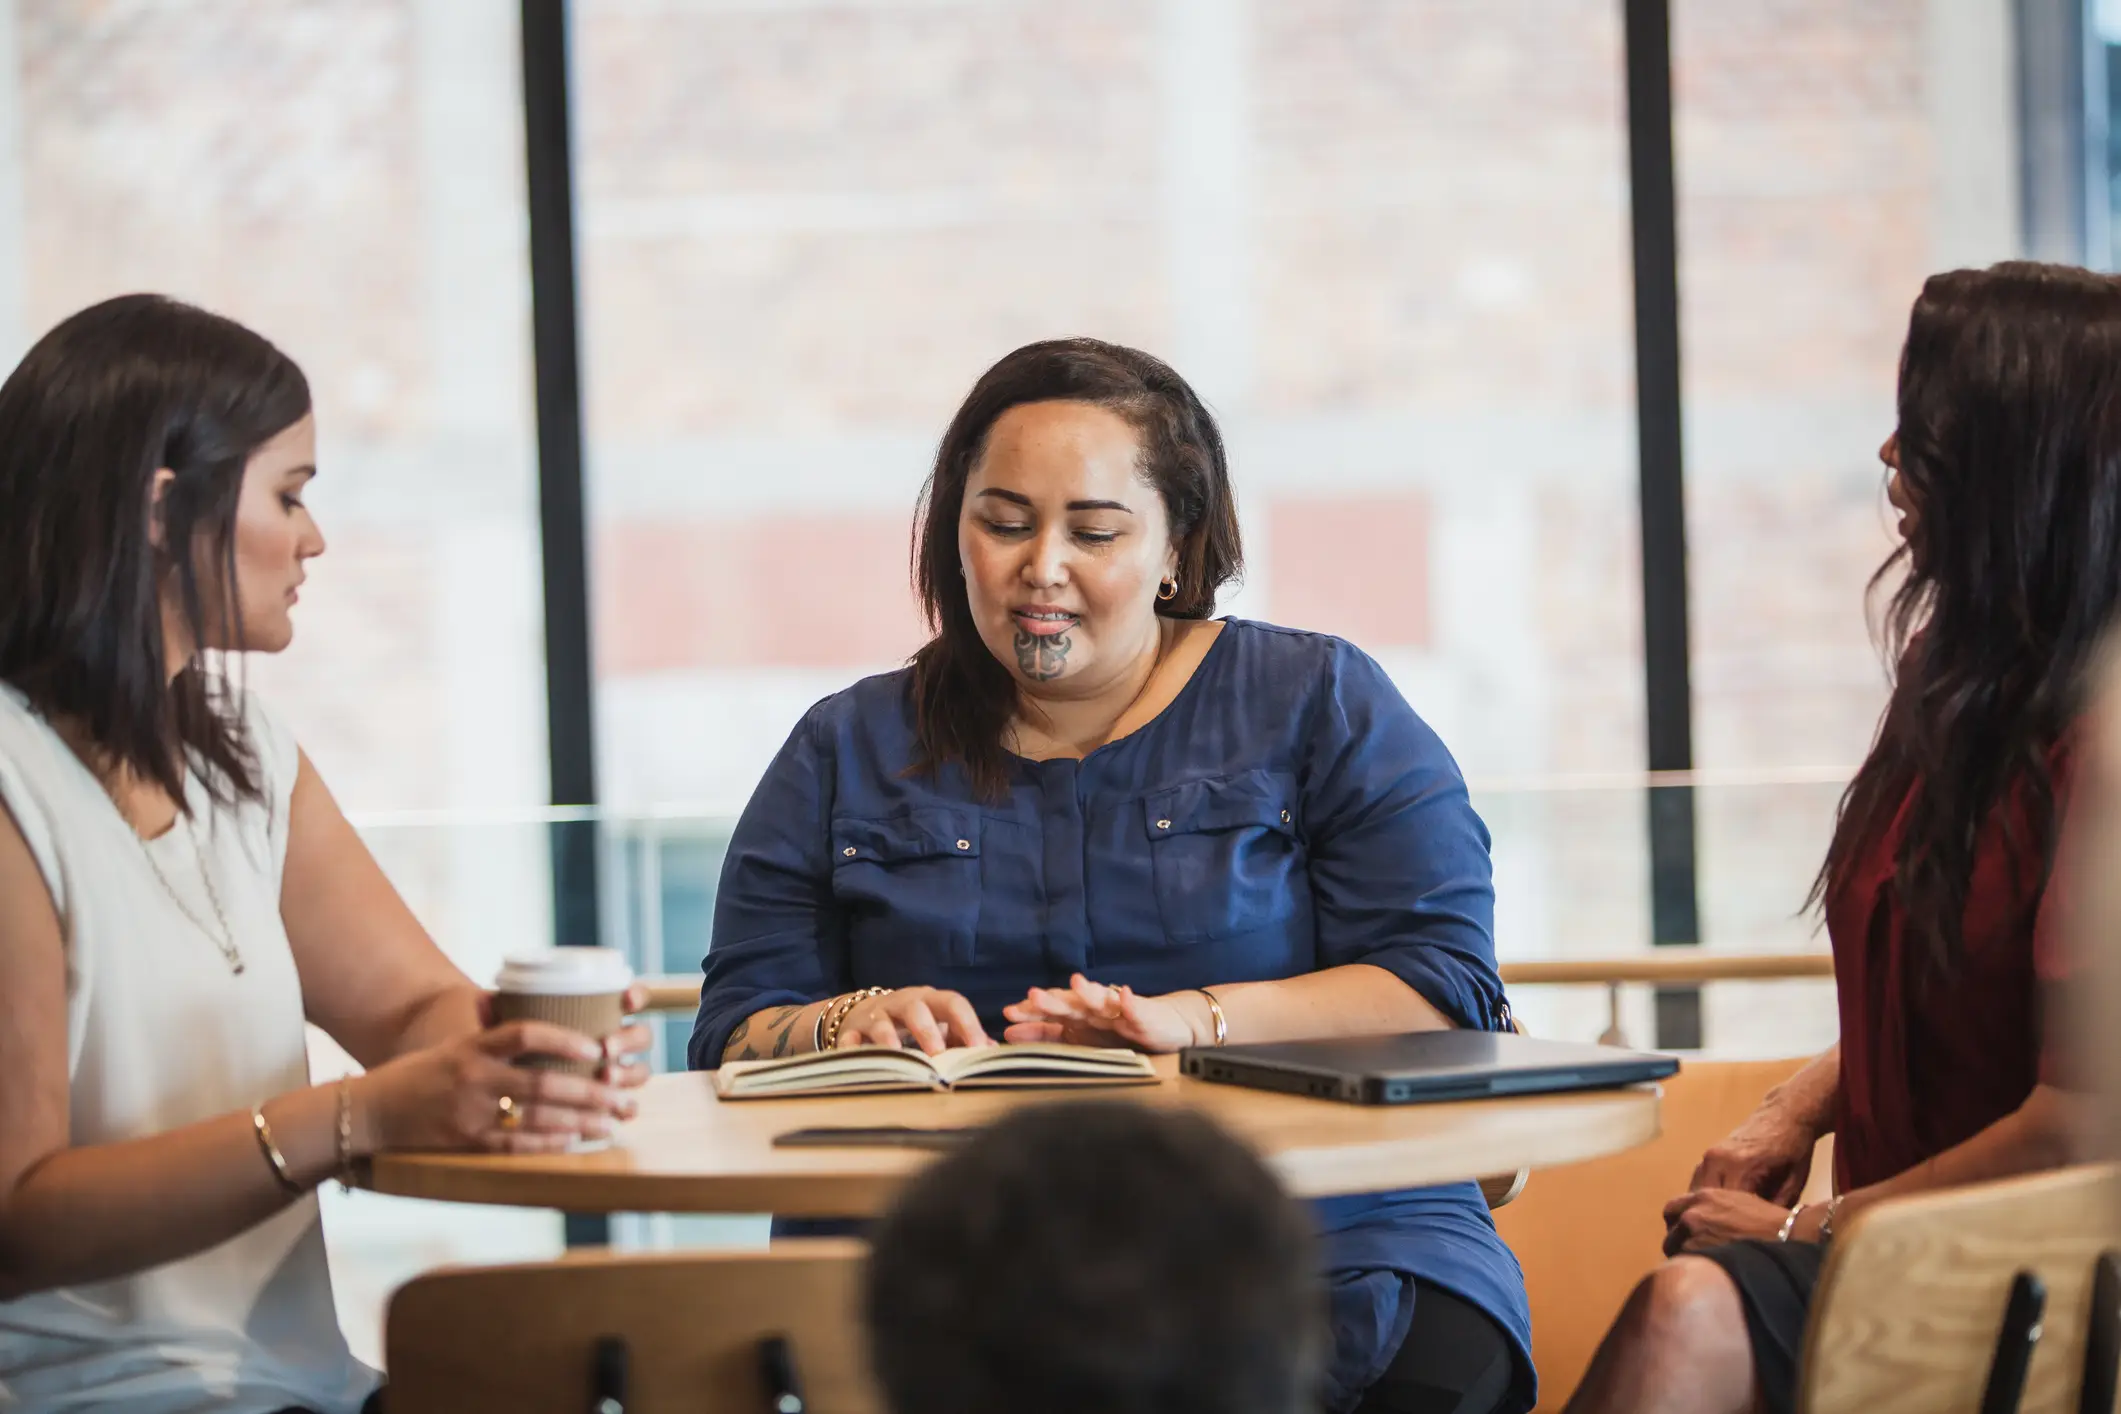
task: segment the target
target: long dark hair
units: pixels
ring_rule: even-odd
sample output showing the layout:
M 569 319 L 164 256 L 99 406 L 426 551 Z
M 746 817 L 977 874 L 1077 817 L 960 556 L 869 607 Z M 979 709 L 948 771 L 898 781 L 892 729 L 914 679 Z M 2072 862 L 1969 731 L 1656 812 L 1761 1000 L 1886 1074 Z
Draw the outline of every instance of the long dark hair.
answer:
M 915 586 L 934 637 L 913 657 L 911 687 L 920 755 L 912 770 L 927 773 L 954 761 L 964 768 L 976 793 L 991 799 L 1007 792 L 1007 768 L 1002 738 L 1016 703 L 1015 681 L 984 645 L 972 617 L 959 559 L 958 528 L 965 487 L 994 423 L 1010 408 L 1038 402 L 1071 401 L 1101 406 L 1128 421 L 1140 440 L 1140 472 L 1160 495 L 1178 554 L 1177 593 L 1156 605 L 1157 613 L 1176 619 L 1204 619 L 1214 611 L 1218 591 L 1241 571 L 1242 547 L 1223 443 L 1214 419 L 1192 388 L 1171 367 L 1144 352 L 1092 339 L 1081 338 L 1031 343 L 1003 357 L 978 380 L 944 434 L 917 510 L 912 568 Z
M 1937 977 L 1955 971 L 1963 952 L 1962 926 L 1977 842 L 2005 796 L 2018 791 L 2032 836 L 2018 837 L 2015 809 L 2001 815 L 2014 858 L 2037 860 L 2041 890 L 2053 865 L 2058 797 L 2049 757 L 2080 711 L 2079 686 L 2121 599 L 2121 281 L 2070 267 L 2014 262 L 1931 277 L 1914 306 L 1898 379 L 1898 449 L 1902 482 L 1914 511 L 1912 535 L 1873 576 L 1872 588 L 1905 570 L 1884 615 L 1884 639 L 1895 682 L 1872 749 L 1843 797 L 1832 843 L 1812 892 L 1816 904 L 1841 891 L 1904 806 L 1908 814 L 1895 862 L 1895 889 Z
M 0 388 L 0 674 L 46 719 L 70 719 L 84 731 L 102 769 L 125 768 L 160 787 L 184 810 L 186 772 L 196 765 L 216 799 L 258 798 L 257 762 L 234 705 L 196 658 L 171 682 L 164 634 L 164 594 L 173 594 L 193 646 L 243 647 L 235 577 L 234 521 L 246 463 L 259 447 L 310 412 L 310 391 L 301 369 L 267 340 L 235 322 L 162 296 L 138 294 L 109 299 L 65 319 L 36 343 Z M 175 474 L 160 503 L 160 548 L 154 538 L 150 491 L 163 467 Z

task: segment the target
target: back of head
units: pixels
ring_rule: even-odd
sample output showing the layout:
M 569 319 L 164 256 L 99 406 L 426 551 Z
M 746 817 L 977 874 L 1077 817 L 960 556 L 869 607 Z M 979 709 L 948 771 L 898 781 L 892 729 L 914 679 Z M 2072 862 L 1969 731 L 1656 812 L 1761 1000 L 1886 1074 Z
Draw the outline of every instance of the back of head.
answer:
M 1111 1101 L 1036 1106 L 1005 1119 L 917 1180 L 875 1233 L 866 1299 L 873 1364 L 894 1414 L 1290 1414 L 1314 1406 L 1325 1347 L 1324 1299 L 1309 1221 L 1255 1156 L 1203 1118 Z
M 196 670 L 171 681 L 165 629 L 175 627 L 191 643 L 242 647 L 233 591 L 233 528 L 246 462 L 259 447 L 309 414 L 311 393 L 299 368 L 269 341 L 234 321 L 162 296 L 142 294 L 109 299 L 64 319 L 37 342 L 0 387 L 0 678 L 24 694 L 39 713 L 76 722 L 105 758 L 159 784 L 181 803 L 187 760 L 203 766 L 216 793 L 250 794 L 254 768 L 229 707 L 217 703 Z M 171 473 L 157 502 L 154 487 L 163 471 Z

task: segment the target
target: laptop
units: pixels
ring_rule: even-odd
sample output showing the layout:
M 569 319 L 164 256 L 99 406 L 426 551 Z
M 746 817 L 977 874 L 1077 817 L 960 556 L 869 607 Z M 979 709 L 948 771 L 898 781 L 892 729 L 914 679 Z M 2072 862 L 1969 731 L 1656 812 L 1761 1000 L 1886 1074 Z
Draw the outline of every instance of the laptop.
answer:
M 1680 1066 L 1676 1058 L 1603 1046 L 1466 1030 L 1439 1031 L 1185 1049 L 1180 1057 L 1183 1074 L 1202 1080 L 1370 1105 L 1393 1105 L 1612 1088 L 1673 1076 Z

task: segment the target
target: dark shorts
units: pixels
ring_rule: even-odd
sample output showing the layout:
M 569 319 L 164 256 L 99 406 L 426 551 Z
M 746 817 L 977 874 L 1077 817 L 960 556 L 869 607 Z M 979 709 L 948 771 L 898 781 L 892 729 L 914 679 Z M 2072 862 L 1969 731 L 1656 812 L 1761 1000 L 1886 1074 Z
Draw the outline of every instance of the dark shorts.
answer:
M 1698 1254 L 1720 1266 L 1734 1283 L 1741 1298 L 1763 1409 L 1768 1414 L 1793 1414 L 1808 1309 L 1820 1274 L 1826 1248 L 1817 1243 L 1746 1240 L 1711 1249 Z
M 1512 1349 L 1501 1327 L 1477 1307 L 1450 1292 L 1417 1278 L 1415 1306 L 1411 1327 L 1388 1368 L 1364 1396 L 1354 1414 L 1492 1414 L 1510 1390 L 1516 1370 Z

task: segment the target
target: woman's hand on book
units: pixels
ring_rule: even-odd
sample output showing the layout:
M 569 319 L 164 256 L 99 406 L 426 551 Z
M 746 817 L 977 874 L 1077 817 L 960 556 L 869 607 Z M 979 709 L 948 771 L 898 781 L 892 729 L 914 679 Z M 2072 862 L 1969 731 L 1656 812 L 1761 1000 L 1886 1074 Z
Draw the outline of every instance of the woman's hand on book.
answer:
M 867 1045 L 916 1048 L 933 1055 L 951 1046 L 984 1046 L 994 1044 L 984 1031 L 970 1002 L 959 992 L 922 986 L 898 989 L 857 1003 L 841 1023 L 837 1046 L 842 1049 Z
M 1149 1053 L 1169 1053 L 1197 1042 L 1195 1020 L 1182 1005 L 1183 1000 L 1198 993 L 1181 993 L 1168 997 L 1144 997 L 1125 985 L 1109 986 L 1077 974 L 1066 989 L 1030 988 L 1024 1000 L 1004 1008 L 1004 1015 L 1011 1023 L 1003 1038 L 1012 1043 L 1060 1042 L 1093 1046 L 1129 1046 Z

